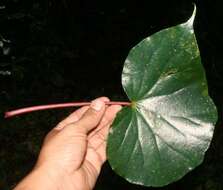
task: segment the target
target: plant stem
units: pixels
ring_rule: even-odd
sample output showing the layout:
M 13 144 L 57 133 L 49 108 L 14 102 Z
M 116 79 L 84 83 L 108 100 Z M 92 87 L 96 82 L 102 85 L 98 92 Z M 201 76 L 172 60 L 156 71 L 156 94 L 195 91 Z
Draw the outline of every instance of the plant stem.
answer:
M 68 103 L 52 104 L 47 105 L 43 105 L 28 107 L 14 110 L 6 112 L 4 117 L 7 118 L 23 114 L 28 113 L 35 111 L 51 109 L 63 108 L 72 107 L 88 106 L 92 103 L 90 102 L 72 102 Z M 104 104 L 109 105 L 116 105 L 129 106 L 132 104 L 129 102 L 121 102 L 111 101 Z

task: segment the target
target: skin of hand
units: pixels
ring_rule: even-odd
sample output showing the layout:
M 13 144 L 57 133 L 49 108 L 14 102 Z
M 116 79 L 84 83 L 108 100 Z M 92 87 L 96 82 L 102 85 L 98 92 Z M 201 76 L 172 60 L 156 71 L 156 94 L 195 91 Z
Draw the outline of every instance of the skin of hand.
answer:
M 90 106 L 86 106 L 79 109 L 73 113 L 61 122 L 52 130 L 48 134 L 45 139 L 38 158 L 36 165 L 32 171 L 16 186 L 14 190 L 34 190 L 38 189 L 45 190 L 88 190 L 93 189 L 102 166 L 106 159 L 106 139 L 108 134 L 109 128 L 115 117 L 117 112 L 122 108 L 118 105 L 106 106 L 105 103 L 110 100 L 104 96 L 93 101 Z

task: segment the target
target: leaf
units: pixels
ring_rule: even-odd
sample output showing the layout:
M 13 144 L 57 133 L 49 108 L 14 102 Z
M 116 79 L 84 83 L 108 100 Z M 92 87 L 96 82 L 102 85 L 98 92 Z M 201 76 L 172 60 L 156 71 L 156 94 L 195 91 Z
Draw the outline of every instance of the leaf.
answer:
M 132 103 L 132 106 L 123 108 L 118 114 L 113 124 L 109 134 L 107 150 L 107 154 L 109 162 L 114 171 L 127 180 L 132 183 L 148 186 L 164 186 L 181 178 L 187 173 L 200 164 L 203 160 L 205 152 L 209 147 L 217 117 L 217 112 L 214 104 L 208 94 L 207 83 L 202 65 L 199 51 L 195 37 L 193 27 L 193 23 L 195 15 L 195 10 L 193 16 L 185 23 L 169 28 L 163 30 L 143 40 L 131 50 L 125 62 L 122 77 L 122 82 L 124 89 Z

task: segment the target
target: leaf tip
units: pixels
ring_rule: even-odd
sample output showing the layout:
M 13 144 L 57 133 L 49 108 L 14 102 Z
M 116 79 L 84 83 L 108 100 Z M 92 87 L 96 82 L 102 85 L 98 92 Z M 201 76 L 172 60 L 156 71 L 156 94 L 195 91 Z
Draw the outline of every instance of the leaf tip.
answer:
M 187 22 L 182 25 L 185 26 L 189 28 L 193 29 L 193 26 L 196 14 L 197 11 L 196 4 L 192 4 L 194 5 L 194 9 L 192 15 L 188 20 Z

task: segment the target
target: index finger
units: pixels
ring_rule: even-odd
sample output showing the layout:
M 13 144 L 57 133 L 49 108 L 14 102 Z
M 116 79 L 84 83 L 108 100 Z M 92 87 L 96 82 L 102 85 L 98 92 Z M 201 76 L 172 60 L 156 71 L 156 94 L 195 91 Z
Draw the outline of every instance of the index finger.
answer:
M 63 129 L 66 125 L 73 123 L 79 120 L 85 113 L 89 108 L 89 106 L 85 106 L 80 108 L 79 109 L 72 113 L 58 124 L 55 128 L 55 129 L 59 130 Z M 106 97 L 101 97 L 97 99 L 99 99 L 100 100 L 105 102 L 110 100 Z
M 89 106 L 85 106 L 80 108 L 79 109 L 72 113 L 58 124 L 55 128 L 55 129 L 60 130 L 62 129 L 67 125 L 74 122 L 78 121 L 82 116 L 89 108 Z

